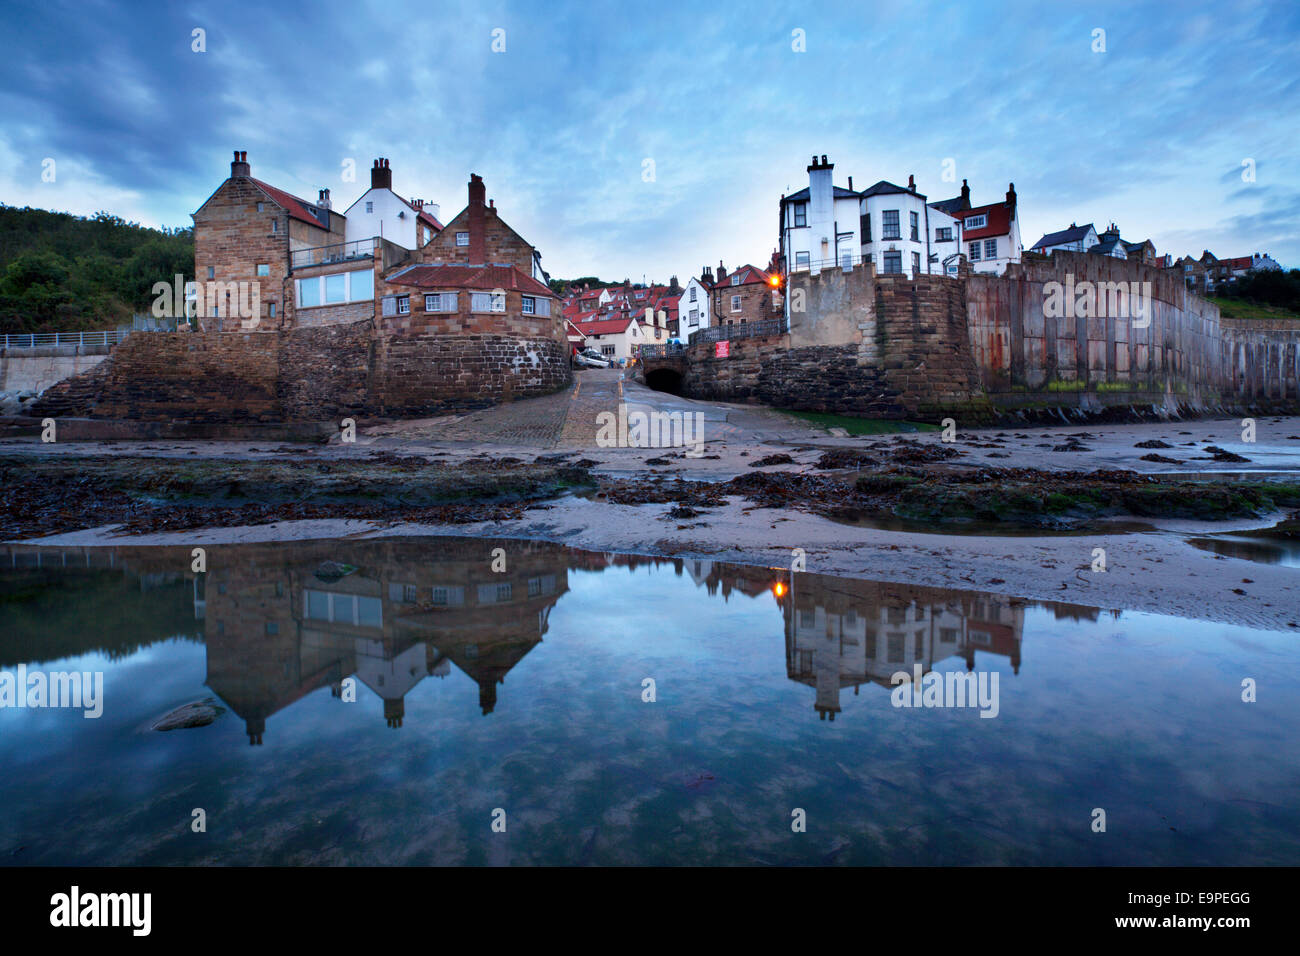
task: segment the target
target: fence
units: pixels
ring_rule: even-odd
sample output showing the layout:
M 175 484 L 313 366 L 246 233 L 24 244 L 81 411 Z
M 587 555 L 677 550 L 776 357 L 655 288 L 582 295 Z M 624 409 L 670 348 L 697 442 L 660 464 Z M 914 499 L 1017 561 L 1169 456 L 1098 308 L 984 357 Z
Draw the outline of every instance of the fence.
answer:
M 291 269 L 297 269 L 320 264 L 340 263 L 374 256 L 376 239 L 365 239 L 313 248 L 296 250 L 291 253 Z
M 640 356 L 643 360 L 664 358 L 684 354 L 686 347 L 678 342 L 661 345 L 645 345 L 640 347 Z
M 745 322 L 730 324 L 703 329 L 691 334 L 690 339 L 691 344 L 714 342 L 764 336 L 784 334 L 789 330 L 784 319 L 770 319 L 754 322 Z
M 44 333 L 6 334 L 0 335 L 0 348 L 13 349 L 59 346 L 110 346 L 118 344 L 130 334 L 132 330 L 110 330 L 104 331 Z

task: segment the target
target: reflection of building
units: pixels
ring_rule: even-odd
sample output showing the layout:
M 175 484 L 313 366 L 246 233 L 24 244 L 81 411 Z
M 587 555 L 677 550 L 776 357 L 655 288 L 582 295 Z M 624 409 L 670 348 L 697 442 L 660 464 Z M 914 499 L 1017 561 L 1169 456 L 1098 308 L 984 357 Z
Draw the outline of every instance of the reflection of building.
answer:
M 1023 626 L 1023 603 L 1001 595 L 865 581 L 808 573 L 789 575 L 788 593 L 780 598 L 785 616 L 787 676 L 816 688 L 815 708 L 823 719 L 840 711 L 840 689 L 872 682 L 891 688 L 891 676 L 900 670 L 911 674 L 918 663 L 924 674 L 949 657 L 963 656 L 968 670 L 974 670 L 977 650 L 1008 658 L 1018 674 Z
M 545 635 L 549 610 L 567 589 L 567 553 L 557 545 L 469 540 L 399 539 L 350 543 L 341 553 L 338 542 L 238 548 L 238 561 L 222 562 L 209 555 L 205 621 L 208 652 L 208 684 L 246 723 L 251 743 L 261 743 L 267 718 L 315 689 L 329 685 L 339 697 L 345 677 L 353 677 L 383 701 L 384 718 L 390 727 L 402 726 L 406 693 L 427 676 L 447 676 L 453 663 L 478 684 L 482 713 L 491 713 L 504 676 Z M 505 547 L 507 571 L 493 572 L 492 549 Z M 334 563 L 340 553 L 349 564 Z

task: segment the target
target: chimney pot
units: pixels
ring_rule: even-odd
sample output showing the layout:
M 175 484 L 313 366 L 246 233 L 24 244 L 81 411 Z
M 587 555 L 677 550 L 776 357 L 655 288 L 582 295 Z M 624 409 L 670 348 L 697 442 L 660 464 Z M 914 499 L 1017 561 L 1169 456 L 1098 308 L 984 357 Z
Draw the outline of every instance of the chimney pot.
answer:
M 233 153 L 233 160 L 231 164 L 231 177 L 249 177 L 251 174 L 250 166 L 247 162 L 245 151 L 234 150 Z
M 371 175 L 371 189 L 392 189 L 392 184 L 391 170 L 388 167 L 388 163 L 386 159 L 380 158 L 375 160 Z
M 909 174 L 909 178 L 908 189 L 914 191 L 915 189 L 914 174 Z

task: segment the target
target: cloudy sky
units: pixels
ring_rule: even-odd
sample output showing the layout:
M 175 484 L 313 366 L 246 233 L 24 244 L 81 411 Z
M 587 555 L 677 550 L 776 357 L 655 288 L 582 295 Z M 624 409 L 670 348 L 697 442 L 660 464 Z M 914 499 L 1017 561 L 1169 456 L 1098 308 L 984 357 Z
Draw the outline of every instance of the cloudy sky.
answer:
M 1152 238 L 1159 252 L 1229 255 L 1268 251 L 1290 268 L 1300 264 L 1300 3 L 1266 3 L 868 3 L 532 2 L 318 2 L 4 2 L 4 30 L 0 32 L 0 202 L 90 214 L 100 209 L 152 225 L 190 225 L 190 215 L 228 174 L 232 149 L 246 149 L 255 176 L 309 199 L 323 186 L 345 207 L 363 191 L 373 157 L 389 157 L 398 193 L 441 203 L 444 221 L 464 206 L 469 173 L 481 174 L 504 219 L 538 247 L 552 276 L 684 278 L 706 264 L 765 264 L 775 245 L 778 196 L 806 185 L 810 155 L 828 153 L 839 185 L 915 179 L 931 200 L 954 196 L 965 177 L 977 204 L 998 200 L 1015 181 L 1025 245 L 1071 222 L 1118 223 L 1126 239 Z M 203 29 L 206 52 L 193 52 L 195 29 Z M 345 180 L 348 159 L 355 162 L 356 182 Z M 943 181 L 946 159 L 958 182 Z

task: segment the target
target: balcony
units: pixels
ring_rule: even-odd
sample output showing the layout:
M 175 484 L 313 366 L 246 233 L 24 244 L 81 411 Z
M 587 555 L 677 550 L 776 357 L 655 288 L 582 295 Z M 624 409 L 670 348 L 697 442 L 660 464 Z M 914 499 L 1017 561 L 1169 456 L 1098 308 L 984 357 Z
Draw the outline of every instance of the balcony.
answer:
M 291 251 L 290 269 L 295 270 L 311 266 L 344 263 L 356 260 L 374 258 L 376 238 L 360 240 L 306 249 Z

